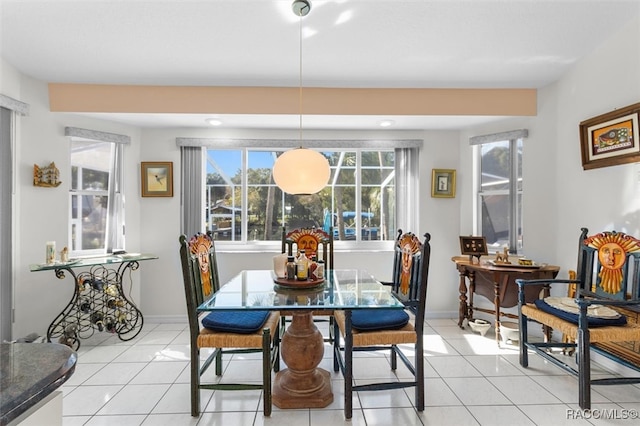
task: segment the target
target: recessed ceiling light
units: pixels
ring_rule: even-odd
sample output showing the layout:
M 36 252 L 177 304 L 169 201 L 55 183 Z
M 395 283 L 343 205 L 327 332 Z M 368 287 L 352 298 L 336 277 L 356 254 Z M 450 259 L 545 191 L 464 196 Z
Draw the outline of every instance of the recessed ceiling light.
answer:
M 209 118 L 205 120 L 209 125 L 214 126 L 220 126 L 222 123 L 223 122 L 219 119 L 215 118 Z
M 394 125 L 395 123 L 395 121 L 391 120 L 383 120 L 379 122 L 379 126 L 382 127 L 389 127 Z

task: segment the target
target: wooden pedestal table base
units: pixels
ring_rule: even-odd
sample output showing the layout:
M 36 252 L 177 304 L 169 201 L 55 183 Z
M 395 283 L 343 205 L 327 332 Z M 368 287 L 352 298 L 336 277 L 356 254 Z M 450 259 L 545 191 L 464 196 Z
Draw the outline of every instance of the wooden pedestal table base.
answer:
M 278 408 L 324 408 L 333 402 L 333 396 L 329 372 L 317 367 L 321 362 L 324 352 L 323 336 L 314 324 L 311 311 L 293 311 L 291 323 L 282 337 L 281 356 L 288 368 L 280 371 L 276 374 L 272 394 L 272 401 Z

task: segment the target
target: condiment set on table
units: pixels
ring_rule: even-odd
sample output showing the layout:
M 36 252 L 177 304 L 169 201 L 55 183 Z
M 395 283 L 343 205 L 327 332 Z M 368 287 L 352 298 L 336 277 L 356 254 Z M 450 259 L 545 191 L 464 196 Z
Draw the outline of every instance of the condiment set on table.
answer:
M 299 250 L 297 256 L 288 256 L 284 253 L 273 257 L 274 263 L 275 283 L 282 286 L 298 288 L 305 288 L 317 286 L 324 283 L 325 265 L 323 260 L 318 260 L 314 254 L 310 260 L 306 255 L 305 250 Z

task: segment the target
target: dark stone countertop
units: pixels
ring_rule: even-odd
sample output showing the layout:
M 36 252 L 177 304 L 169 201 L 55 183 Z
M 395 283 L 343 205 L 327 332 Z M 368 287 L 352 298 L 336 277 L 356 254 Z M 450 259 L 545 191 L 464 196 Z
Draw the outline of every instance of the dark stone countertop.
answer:
M 55 343 L 0 343 L 0 425 L 5 425 L 35 405 L 64 383 L 74 372 L 77 359 L 76 353 L 67 346 Z

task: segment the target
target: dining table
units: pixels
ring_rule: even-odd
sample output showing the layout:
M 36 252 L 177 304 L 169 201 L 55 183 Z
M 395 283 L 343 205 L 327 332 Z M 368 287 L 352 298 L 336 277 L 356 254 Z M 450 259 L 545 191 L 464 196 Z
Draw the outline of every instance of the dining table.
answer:
M 336 310 L 344 310 L 348 318 L 354 310 L 367 309 L 375 316 L 375 309 L 404 309 L 404 305 L 391 293 L 391 287 L 382 284 L 366 270 L 358 269 L 327 270 L 323 280 L 290 281 L 278 278 L 272 270 L 243 270 L 227 282 L 205 302 L 198 307 L 199 312 L 222 310 L 236 311 L 241 310 L 264 310 L 285 312 L 292 319 L 281 338 L 280 355 L 286 367 L 275 374 L 272 392 L 272 401 L 277 407 L 285 409 L 310 408 L 324 408 L 333 402 L 330 373 L 319 366 L 324 354 L 324 337 L 313 322 L 314 312 L 326 314 Z

